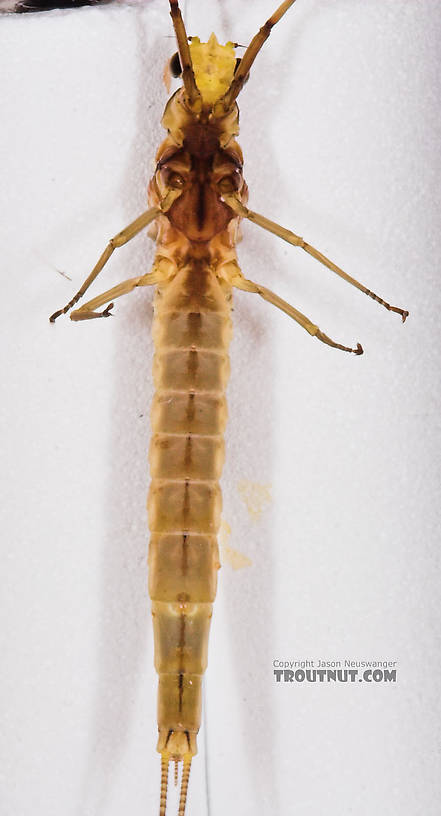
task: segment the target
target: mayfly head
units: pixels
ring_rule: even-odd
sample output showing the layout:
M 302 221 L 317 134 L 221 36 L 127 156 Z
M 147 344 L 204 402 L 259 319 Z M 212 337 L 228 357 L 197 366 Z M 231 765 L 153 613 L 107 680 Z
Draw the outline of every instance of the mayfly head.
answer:
M 213 32 L 206 43 L 202 43 L 198 37 L 192 37 L 190 41 L 190 53 L 196 84 L 201 95 L 203 107 L 211 107 L 227 93 L 233 80 L 237 62 L 235 51 L 235 46 L 231 41 L 221 46 Z
M 269 36 L 274 26 L 296 0 L 286 0 L 282 3 L 254 36 L 241 59 L 236 59 L 234 43 L 230 42 L 221 46 L 213 33 L 205 44 L 196 37 L 192 37 L 189 42 L 177 0 L 169 0 L 173 23 L 177 40 L 179 60 L 182 71 L 185 101 L 188 108 L 196 116 L 214 115 L 215 118 L 226 116 L 235 106 L 235 101 L 248 78 L 251 67 L 258 53 Z
M 235 49 L 239 46 L 231 42 L 221 45 L 217 39 L 213 32 L 206 44 L 197 37 L 189 37 L 189 48 L 192 66 L 196 84 L 201 96 L 202 105 L 205 110 L 211 109 L 216 102 L 223 97 L 230 87 L 233 79 L 236 68 L 240 60 L 236 56 Z M 165 71 L 167 78 L 167 90 L 171 89 L 169 77 L 179 78 L 183 74 L 179 52 L 176 52 L 167 63 Z

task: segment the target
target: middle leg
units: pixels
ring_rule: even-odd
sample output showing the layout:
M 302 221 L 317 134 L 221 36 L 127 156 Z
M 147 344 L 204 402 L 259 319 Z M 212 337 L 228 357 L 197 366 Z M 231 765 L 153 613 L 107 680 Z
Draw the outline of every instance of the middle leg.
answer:
M 235 195 L 224 194 L 223 197 L 228 206 L 238 215 L 251 221 L 266 230 L 281 238 L 294 246 L 298 246 L 340 277 L 383 306 L 389 311 L 400 314 L 404 323 L 410 312 L 399 307 L 392 306 L 350 275 L 345 272 L 313 246 L 304 241 L 304 239 L 289 230 L 244 206 Z

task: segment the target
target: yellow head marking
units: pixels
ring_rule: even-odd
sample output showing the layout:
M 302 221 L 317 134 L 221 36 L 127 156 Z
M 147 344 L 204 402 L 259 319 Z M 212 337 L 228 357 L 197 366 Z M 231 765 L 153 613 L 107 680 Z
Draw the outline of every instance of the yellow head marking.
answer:
M 190 44 L 190 53 L 197 86 L 202 96 L 203 103 L 212 105 L 226 93 L 232 81 L 236 65 L 236 58 L 233 43 L 229 42 L 224 46 L 220 46 L 214 33 L 212 33 L 207 43 L 201 43 L 198 37 L 192 37 Z

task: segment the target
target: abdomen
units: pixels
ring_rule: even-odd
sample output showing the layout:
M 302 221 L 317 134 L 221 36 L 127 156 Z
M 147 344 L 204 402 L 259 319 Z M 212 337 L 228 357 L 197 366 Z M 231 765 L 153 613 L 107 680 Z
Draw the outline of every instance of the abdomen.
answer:
M 196 754 L 196 737 L 200 724 L 202 676 L 206 668 L 209 627 L 216 590 L 218 562 L 217 534 L 220 522 L 221 496 L 218 482 L 224 461 L 223 433 L 227 417 L 225 391 L 229 373 L 228 349 L 231 333 L 230 307 L 231 289 L 219 281 L 205 261 L 195 261 L 178 271 L 172 282 L 157 288 L 153 334 L 155 344 L 154 377 L 156 389 L 152 410 L 152 437 L 150 449 L 151 485 L 148 500 L 149 523 L 151 534 L 149 557 L 149 588 L 154 626 L 155 666 L 159 676 L 158 706 L 159 752 L 168 752 L 179 759 L 186 753 Z

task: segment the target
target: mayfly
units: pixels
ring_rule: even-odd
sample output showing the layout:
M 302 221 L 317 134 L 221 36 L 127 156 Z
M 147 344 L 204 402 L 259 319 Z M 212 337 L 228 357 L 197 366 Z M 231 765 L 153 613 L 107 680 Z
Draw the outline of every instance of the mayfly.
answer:
M 149 184 L 149 208 L 110 241 L 88 277 L 69 303 L 50 317 L 51 322 L 72 309 L 92 284 L 116 248 L 127 243 L 150 224 L 157 244 L 152 272 L 124 281 L 71 312 L 74 322 L 110 316 L 115 299 L 140 287 L 156 285 L 153 331 L 155 350 L 153 372 L 156 389 L 151 413 L 152 435 L 150 450 L 151 485 L 147 504 L 151 535 L 149 553 L 149 590 L 152 603 L 156 669 L 159 676 L 158 701 L 158 751 L 161 756 L 160 816 L 165 816 L 170 762 L 183 763 L 178 816 L 184 816 L 192 757 L 197 753 L 197 737 L 201 720 L 202 681 L 207 662 L 208 637 L 219 565 L 217 538 L 220 522 L 221 498 L 219 483 L 224 457 L 223 434 L 227 416 L 225 391 L 229 373 L 228 350 L 231 334 L 232 289 L 255 293 L 284 312 L 311 335 L 331 347 L 359 355 L 364 351 L 359 343 L 350 348 L 333 340 L 306 316 L 264 286 L 244 277 L 237 262 L 236 247 L 240 221 L 245 218 L 308 254 L 387 309 L 406 319 L 409 312 L 389 304 L 340 268 L 301 237 L 247 207 L 248 190 L 242 174 L 243 156 L 237 141 L 239 115 L 236 100 L 265 41 L 295 0 L 284 0 L 251 41 L 240 59 L 236 55 L 237 43 L 219 44 L 213 33 L 205 44 L 196 37 L 188 38 L 177 0 L 169 0 L 178 51 L 169 64 L 172 74 L 182 77 L 183 86 L 169 99 L 161 122 L 168 134 L 157 153 L 155 173 Z

